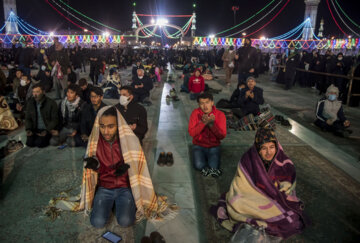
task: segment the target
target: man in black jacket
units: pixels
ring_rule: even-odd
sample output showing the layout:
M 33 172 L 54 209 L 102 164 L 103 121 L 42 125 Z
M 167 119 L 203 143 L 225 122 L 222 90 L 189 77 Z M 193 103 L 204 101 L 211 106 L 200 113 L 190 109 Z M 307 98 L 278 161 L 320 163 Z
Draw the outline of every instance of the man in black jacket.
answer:
M 82 110 L 81 115 L 81 127 L 80 125 L 81 138 L 83 142 L 83 145 L 86 146 L 94 124 L 96 116 L 98 111 L 106 105 L 102 100 L 103 100 L 103 91 L 101 88 L 97 87 L 92 87 L 90 91 L 90 96 L 91 104 L 89 104 L 85 103 Z
M 120 88 L 120 103 L 115 106 L 120 112 L 134 133 L 139 139 L 141 144 L 144 137 L 148 129 L 147 118 L 147 113 L 144 107 L 134 101 L 133 90 L 132 86 L 124 86 Z
M 70 147 L 81 146 L 82 142 L 80 134 L 80 117 L 82 106 L 84 102 L 79 98 L 80 88 L 76 85 L 71 83 L 68 87 L 66 97 L 60 102 L 59 107 L 59 124 L 57 132 L 54 133 L 49 143 L 54 146 L 61 145 L 65 143 Z
M 255 48 L 251 46 L 251 42 L 250 38 L 245 38 L 245 41 L 244 46 L 239 49 L 237 54 L 235 57 L 236 60 L 239 60 L 238 71 L 238 84 L 245 83 L 245 82 L 249 76 L 253 76 L 254 75 L 257 58 L 257 54 Z
M 137 71 L 137 75 L 133 81 L 131 85 L 133 87 L 133 91 L 134 101 L 140 102 L 145 104 L 146 105 L 150 105 L 152 104 L 150 100 L 149 101 L 150 91 L 153 87 L 153 83 L 149 77 L 145 75 L 144 74 L 144 70 L 142 69 L 138 69 Z
M 90 66 L 90 73 L 89 75 L 94 85 L 97 85 L 100 72 L 99 67 L 100 67 L 99 52 L 96 45 L 93 45 L 91 50 L 89 54 Z
M 241 116 L 245 116 L 251 113 L 255 116 L 260 112 L 259 104 L 260 105 L 264 103 L 263 92 L 262 88 L 256 87 L 256 81 L 254 77 L 251 76 L 247 78 L 247 87 L 241 90 L 240 95 L 238 102 L 241 108 Z
M 288 90 L 293 86 L 296 73 L 296 68 L 297 68 L 299 64 L 300 58 L 299 54 L 296 52 L 295 47 L 296 46 L 292 45 L 290 47 L 288 58 L 287 56 L 286 61 L 285 66 L 286 64 L 285 73 L 285 90 Z
M 58 124 L 58 110 L 56 102 L 45 95 L 44 87 L 39 84 L 35 84 L 32 88 L 33 97 L 29 99 L 26 107 L 25 116 L 25 127 L 27 138 L 26 145 L 30 147 L 38 147 L 40 148 L 48 146 L 51 137 L 55 132 L 55 130 Z

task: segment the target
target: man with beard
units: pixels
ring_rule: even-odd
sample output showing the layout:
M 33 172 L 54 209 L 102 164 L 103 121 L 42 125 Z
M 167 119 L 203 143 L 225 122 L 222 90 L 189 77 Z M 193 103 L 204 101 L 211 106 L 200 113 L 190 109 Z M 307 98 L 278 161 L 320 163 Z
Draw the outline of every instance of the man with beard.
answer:
M 239 67 L 238 76 L 238 84 L 240 84 L 245 83 L 246 79 L 250 76 L 253 76 L 255 71 L 256 59 L 256 50 L 255 48 L 251 46 L 251 42 L 250 38 L 245 38 L 245 41 L 244 46 L 239 49 L 237 54 L 235 57 L 236 60 L 240 60 L 239 61 L 238 69 Z
M 28 103 L 26 107 L 25 116 L 25 126 L 26 134 L 27 138 L 26 145 L 30 147 L 38 147 L 40 148 L 48 146 L 51 137 L 55 132 L 55 130 L 58 124 L 58 111 L 57 106 L 55 101 L 49 98 L 45 94 L 44 87 L 39 84 L 35 84 L 32 88 L 32 93 L 33 97 L 29 99 Z

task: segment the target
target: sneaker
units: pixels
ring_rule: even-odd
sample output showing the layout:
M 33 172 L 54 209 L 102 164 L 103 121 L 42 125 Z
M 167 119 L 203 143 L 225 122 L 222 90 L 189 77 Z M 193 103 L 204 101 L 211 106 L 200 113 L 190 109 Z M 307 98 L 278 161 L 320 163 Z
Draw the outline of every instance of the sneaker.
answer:
M 168 101 L 170 101 L 170 97 L 171 98 L 168 94 L 166 97 L 167 102 Z
M 166 163 L 166 157 L 165 152 L 161 152 L 157 161 L 157 164 L 161 167 L 163 167 Z
M 219 169 L 212 168 L 209 170 L 209 174 L 213 177 L 216 178 L 220 176 L 222 173 L 223 172 Z
M 170 152 L 169 151 L 166 155 L 166 160 L 165 158 L 166 162 L 167 167 L 168 166 L 172 166 L 174 163 L 173 154 Z
M 201 174 L 206 177 L 210 174 L 210 170 L 208 168 L 204 168 L 201 170 Z

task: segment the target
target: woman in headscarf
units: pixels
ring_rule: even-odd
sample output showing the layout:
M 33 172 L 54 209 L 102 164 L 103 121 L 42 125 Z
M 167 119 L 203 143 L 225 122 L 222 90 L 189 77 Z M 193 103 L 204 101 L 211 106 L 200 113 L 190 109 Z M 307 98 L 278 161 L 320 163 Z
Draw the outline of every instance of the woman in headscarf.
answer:
M 352 132 L 351 130 L 347 129 L 350 125 L 350 121 L 346 119 L 342 106 L 342 102 L 338 100 L 339 96 L 339 90 L 335 85 L 330 85 L 327 89 L 326 93 L 326 97 L 320 99 L 317 105 L 316 114 L 316 118 L 314 124 L 319 127 L 324 131 L 328 131 L 332 132 L 336 135 L 342 137 L 348 137 Z
M 294 164 L 285 154 L 281 146 L 276 138 L 273 130 L 268 128 L 259 128 L 256 134 L 254 144 L 242 157 L 238 165 L 236 174 L 227 193 L 223 194 L 217 206 L 212 207 L 211 211 L 222 226 L 230 231 L 235 232 L 241 224 L 246 223 L 256 228 L 263 227 L 266 233 L 270 235 L 283 238 L 287 238 L 294 234 L 300 233 L 305 227 L 303 212 L 304 205 L 296 196 L 295 190 L 296 180 L 296 176 Z

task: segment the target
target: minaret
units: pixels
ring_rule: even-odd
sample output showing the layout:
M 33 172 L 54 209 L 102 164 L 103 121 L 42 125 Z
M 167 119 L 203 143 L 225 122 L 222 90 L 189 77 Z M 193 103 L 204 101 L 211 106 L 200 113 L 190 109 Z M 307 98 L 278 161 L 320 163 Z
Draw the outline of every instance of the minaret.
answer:
M 137 30 L 136 19 L 136 13 L 137 12 L 133 11 L 132 18 L 132 28 L 135 33 L 136 28 Z
M 194 10 L 193 14 L 193 18 L 192 16 L 193 19 L 192 22 L 191 33 L 191 37 L 195 37 L 196 25 L 196 15 Z
M 323 38 L 323 33 L 324 29 L 323 25 L 324 27 L 324 20 L 322 17 L 320 24 L 318 35 L 319 38 Z
M 12 14 L 12 11 L 15 16 L 17 15 L 16 0 L 3 0 L 4 15 L 6 26 L 6 34 L 15 34 L 19 33 L 18 28 L 17 22 L 14 21 L 10 16 L 11 12 Z
M 309 39 L 313 39 L 313 35 L 315 26 L 316 25 L 316 21 L 318 6 L 320 2 L 320 0 L 306 0 L 304 1 L 306 5 L 304 19 L 305 20 L 308 18 L 310 18 L 310 22 L 304 26 L 302 39 L 305 40 Z

